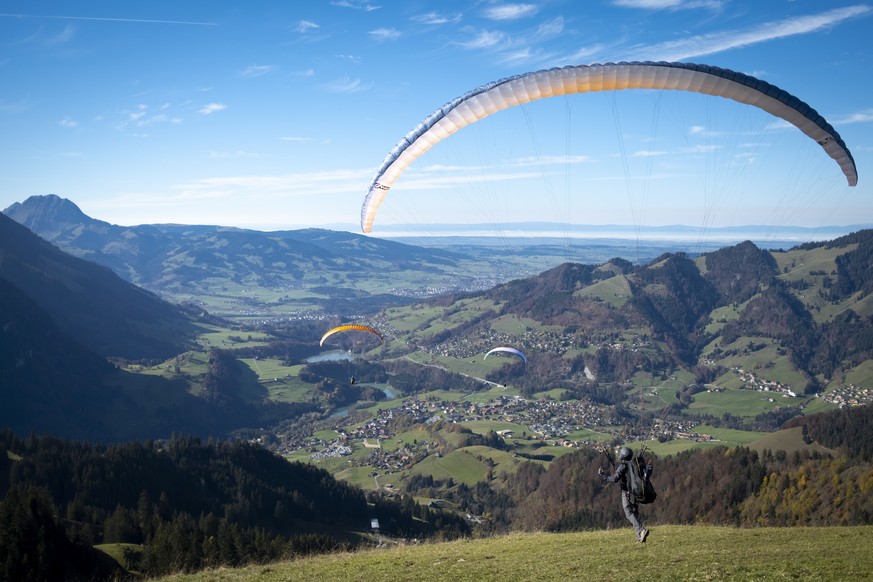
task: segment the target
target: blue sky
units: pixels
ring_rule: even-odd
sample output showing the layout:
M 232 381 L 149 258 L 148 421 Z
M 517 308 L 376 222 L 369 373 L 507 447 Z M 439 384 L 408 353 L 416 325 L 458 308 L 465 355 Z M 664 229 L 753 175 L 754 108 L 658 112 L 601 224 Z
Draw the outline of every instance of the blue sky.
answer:
M 873 223 L 873 44 L 873 3 L 789 0 L 550 0 L 523 2 L 409 0 L 385 2 L 347 0 L 294 2 L 40 1 L 4 0 L 0 6 L 0 209 L 33 195 L 53 193 L 74 201 L 90 216 L 117 224 L 171 223 L 216 224 L 266 230 L 327 225 L 355 230 L 366 188 L 385 156 L 406 133 L 439 106 L 483 83 L 548 67 L 621 60 L 671 60 L 716 65 L 759 77 L 802 98 L 833 124 L 856 158 L 860 185 L 849 189 L 838 167 L 808 138 L 728 100 L 686 95 L 657 96 L 645 91 L 552 98 L 500 113 L 463 130 L 418 160 L 395 184 L 381 211 L 374 234 L 393 223 L 478 222 L 507 224 L 521 220 L 553 220 L 587 224 L 828 225 Z

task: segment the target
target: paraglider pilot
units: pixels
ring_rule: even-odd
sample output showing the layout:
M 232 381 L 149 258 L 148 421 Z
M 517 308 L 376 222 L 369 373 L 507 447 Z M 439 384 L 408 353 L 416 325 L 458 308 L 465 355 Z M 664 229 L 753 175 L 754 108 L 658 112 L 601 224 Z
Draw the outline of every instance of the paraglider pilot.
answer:
M 639 543 L 645 543 L 649 531 L 644 527 L 638 511 L 638 504 L 629 496 L 627 480 L 628 464 L 633 457 L 633 451 L 628 447 L 621 447 L 619 454 L 619 462 L 611 476 L 602 468 L 597 469 L 602 481 L 608 481 L 612 483 L 619 483 L 621 490 L 621 501 L 624 512 L 634 529 Z M 651 476 L 653 469 L 652 463 L 645 464 L 645 460 L 640 456 L 640 464 L 645 466 L 645 472 L 642 476 L 645 481 Z

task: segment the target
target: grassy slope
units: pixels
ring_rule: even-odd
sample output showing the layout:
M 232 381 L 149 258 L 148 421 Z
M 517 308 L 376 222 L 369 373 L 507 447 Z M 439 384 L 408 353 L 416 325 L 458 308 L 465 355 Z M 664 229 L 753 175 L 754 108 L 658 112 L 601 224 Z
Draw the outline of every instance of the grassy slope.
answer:
M 608 531 L 555 534 L 514 534 L 488 539 L 417 545 L 324 556 L 238 569 L 223 568 L 193 575 L 164 578 L 173 581 L 303 581 L 360 580 L 369 582 L 403 580 L 430 581 L 535 580 L 540 581 L 595 580 L 836 580 L 869 579 L 873 576 L 873 562 L 865 558 L 861 550 L 873 533 L 873 526 L 830 528 L 769 528 L 743 529 L 709 526 L 654 526 L 647 545 L 636 544 L 630 528 Z

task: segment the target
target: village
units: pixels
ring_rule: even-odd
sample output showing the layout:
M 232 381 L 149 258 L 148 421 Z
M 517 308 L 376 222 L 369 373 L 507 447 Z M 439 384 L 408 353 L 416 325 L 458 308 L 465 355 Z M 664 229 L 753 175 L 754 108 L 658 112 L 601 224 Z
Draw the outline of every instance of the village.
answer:
M 418 398 L 414 396 L 406 399 L 401 406 L 377 410 L 375 418 L 345 427 L 339 421 L 335 429 L 337 436 L 331 440 L 311 436 L 283 440 L 278 448 L 280 454 L 286 455 L 299 451 L 307 451 L 312 459 L 349 456 L 358 448 L 372 449 L 368 457 L 352 461 L 353 465 L 369 466 L 382 471 L 398 471 L 420 461 L 427 455 L 448 452 L 424 430 L 421 438 L 412 443 L 398 441 L 399 447 L 382 447 L 382 443 L 397 438 L 396 425 L 406 428 L 413 426 L 427 427 L 439 422 L 461 425 L 477 421 L 493 421 L 510 423 L 528 428 L 519 434 L 509 428 L 495 431 L 500 438 L 506 440 L 517 438 L 539 441 L 548 446 L 568 447 L 595 446 L 619 438 L 619 432 L 625 430 L 613 407 L 579 401 L 530 400 L 519 396 L 499 396 L 491 401 L 482 403 Z M 710 436 L 691 432 L 694 421 L 679 422 L 657 418 L 652 426 L 630 428 L 640 433 L 639 438 L 711 440 Z M 572 438 L 579 431 L 592 431 L 599 434 L 596 439 Z

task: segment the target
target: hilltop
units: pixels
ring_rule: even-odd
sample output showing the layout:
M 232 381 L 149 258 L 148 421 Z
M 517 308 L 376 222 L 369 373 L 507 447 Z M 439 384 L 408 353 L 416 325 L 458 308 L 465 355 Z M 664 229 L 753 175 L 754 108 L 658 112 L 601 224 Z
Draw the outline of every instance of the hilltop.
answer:
M 661 526 L 653 529 L 651 541 L 643 545 L 636 544 L 627 530 L 556 534 L 540 533 L 516 534 L 472 541 L 468 540 L 380 549 L 356 553 L 314 557 L 237 569 L 221 568 L 194 574 L 171 576 L 159 579 L 166 582 L 223 581 L 336 581 L 347 580 L 392 581 L 402 580 L 433 581 L 533 580 L 562 582 L 569 580 L 611 580 L 617 577 L 628 580 L 834 580 L 865 579 L 873 576 L 873 564 L 859 556 L 859 549 L 873 532 L 873 526 L 842 528 L 761 528 L 743 529 L 709 526 Z

